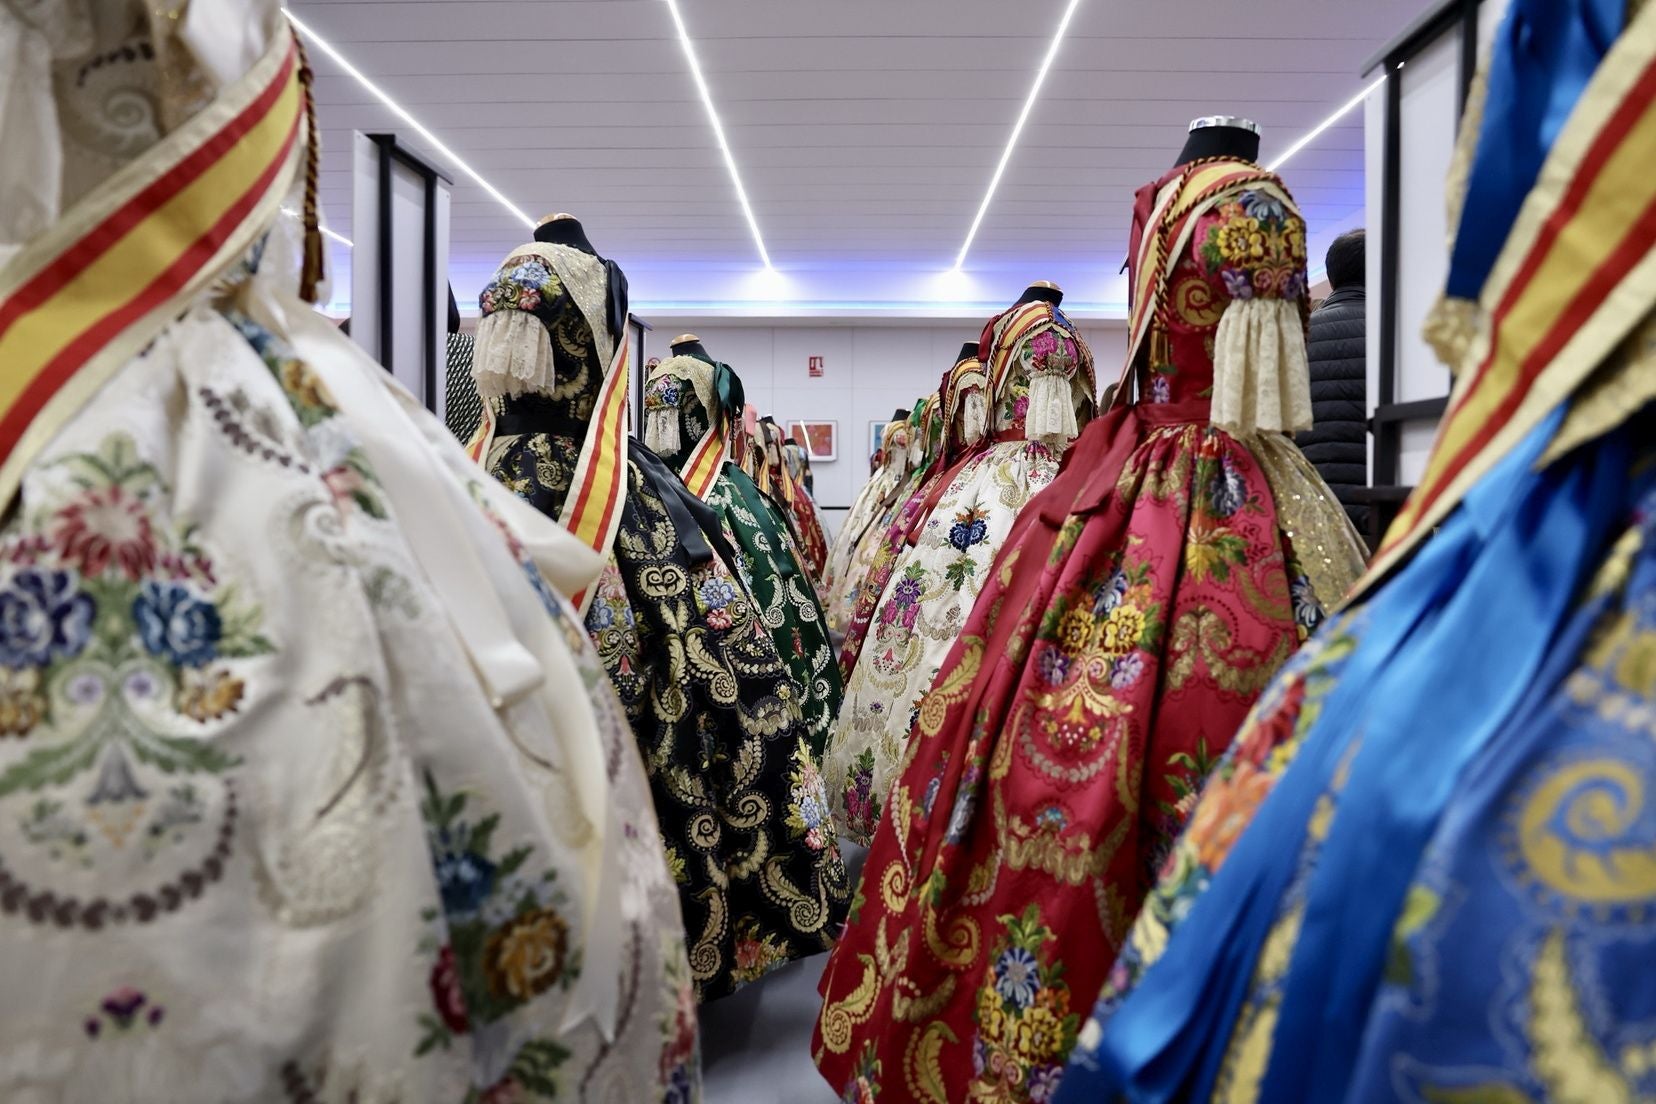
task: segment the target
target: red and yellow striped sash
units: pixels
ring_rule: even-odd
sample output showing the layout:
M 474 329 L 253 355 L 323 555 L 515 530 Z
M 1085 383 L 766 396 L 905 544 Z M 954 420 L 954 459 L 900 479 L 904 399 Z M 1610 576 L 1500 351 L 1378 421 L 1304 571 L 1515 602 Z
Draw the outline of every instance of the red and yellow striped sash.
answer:
M 1490 320 L 1487 344 L 1479 342 L 1461 369 L 1454 395 L 1417 488 L 1395 521 L 1357 592 L 1363 591 L 1392 568 L 1458 503 L 1468 489 L 1562 402 L 1568 399 L 1624 337 L 1656 306 L 1656 176 L 1650 161 L 1656 146 L 1656 9 L 1649 9 L 1626 30 L 1599 69 L 1552 150 L 1479 299 Z
M 721 425 L 715 425 L 703 436 L 681 469 L 681 477 L 690 491 L 699 498 L 705 500 L 711 492 L 721 471 L 725 457 L 725 437 Z
M 1051 319 L 1051 304 L 1038 300 L 1012 307 L 999 333 L 991 333 L 988 340 L 992 343 L 987 356 L 988 391 L 992 404 L 1013 369 L 1012 361 L 1022 339 L 1040 324 Z
M 304 107 L 296 44 L 284 19 L 266 55 L 207 108 L 100 186 L 54 227 L 24 248 L 0 273 L 0 509 L 11 500 L 26 469 L 57 431 L 188 303 L 253 245 L 275 216 L 297 170 Z
M 572 487 L 557 521 L 584 543 L 607 556 L 620 523 L 621 505 L 626 486 L 628 385 L 630 373 L 630 333 L 621 334 L 610 367 L 604 379 L 575 470 Z M 572 601 L 584 616 L 591 588 L 576 595 Z

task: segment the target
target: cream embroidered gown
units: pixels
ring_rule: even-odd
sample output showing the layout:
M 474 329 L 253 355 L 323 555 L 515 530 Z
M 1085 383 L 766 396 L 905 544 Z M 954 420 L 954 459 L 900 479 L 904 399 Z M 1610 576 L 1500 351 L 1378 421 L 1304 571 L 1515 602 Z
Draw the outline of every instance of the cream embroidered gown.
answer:
M 1026 502 L 1055 478 L 1063 453 L 1077 432 L 1077 410 L 1091 412 L 1094 390 L 1092 355 L 1081 335 L 1055 305 L 1038 301 L 1017 305 L 988 323 L 981 342 L 989 375 L 990 440 L 986 447 L 964 466 L 942 494 L 914 544 L 899 557 L 877 606 L 856 666 L 851 675 L 823 770 L 838 830 L 860 843 L 869 842 L 918 713 L 921 699 L 964 624 L 996 556 Z
M 576 615 L 561 596 L 597 575 L 597 556 L 486 478 L 441 425 L 291 293 L 291 231 L 280 226 L 62 424 L 30 466 L 0 534 L 0 993 L 0 1098 L 9 1104 L 350 1102 L 687 1101 L 699 1095 L 695 1018 L 679 911 L 630 731 Z M 52 6 L 53 23 L 31 23 L 0 2 L 0 56 L 32 59 L 0 93 L 0 150 L 51 150 L 64 170 L 0 212 L 0 260 L 73 230 L 109 183 L 75 168 L 113 159 L 145 172 L 153 140 L 220 93 L 210 75 L 290 47 L 274 3 L 244 3 L 227 31 L 193 39 L 190 14 L 149 27 L 141 5 L 101 0 Z M 192 73 L 196 102 L 174 100 L 126 147 L 102 109 L 115 91 L 149 111 L 158 100 L 157 58 L 205 56 L 222 64 Z M 113 51 L 117 59 L 74 86 L 85 60 Z

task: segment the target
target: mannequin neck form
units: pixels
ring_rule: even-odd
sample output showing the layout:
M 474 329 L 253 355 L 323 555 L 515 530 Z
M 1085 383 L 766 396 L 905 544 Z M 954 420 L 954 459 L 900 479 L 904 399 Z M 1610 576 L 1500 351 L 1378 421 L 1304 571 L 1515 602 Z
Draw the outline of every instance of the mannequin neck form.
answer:
M 968 341 L 964 342 L 956 359 L 956 363 L 963 361 L 980 359 L 980 345 L 978 341 Z
M 692 356 L 711 361 L 712 359 L 701 342 L 697 340 L 670 345 L 670 354 L 674 356 Z
M 1022 304 L 1039 301 L 1057 305 L 1061 303 L 1063 296 L 1062 291 L 1053 287 L 1029 286 L 1016 302 Z
M 1189 132 L 1186 142 L 1175 163 L 1175 167 L 1184 165 L 1196 160 L 1213 157 L 1225 157 L 1257 163 L 1260 140 L 1259 135 L 1251 131 L 1235 127 L 1213 126 Z
M 598 255 L 596 249 L 587 237 L 580 222 L 573 218 L 562 218 L 548 221 L 537 226 L 534 232 L 534 237 L 536 241 L 548 244 L 558 244 L 572 247 L 594 256 Z

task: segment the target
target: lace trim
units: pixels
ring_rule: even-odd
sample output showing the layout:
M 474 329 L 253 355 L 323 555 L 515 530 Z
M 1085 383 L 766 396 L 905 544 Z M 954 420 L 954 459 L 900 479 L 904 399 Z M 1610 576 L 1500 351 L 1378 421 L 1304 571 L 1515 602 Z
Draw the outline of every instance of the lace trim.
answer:
M 1295 432 L 1312 427 L 1308 367 L 1299 301 L 1257 298 L 1231 301 L 1219 322 L 1215 336 L 1212 423 L 1238 436 L 1254 432 Z

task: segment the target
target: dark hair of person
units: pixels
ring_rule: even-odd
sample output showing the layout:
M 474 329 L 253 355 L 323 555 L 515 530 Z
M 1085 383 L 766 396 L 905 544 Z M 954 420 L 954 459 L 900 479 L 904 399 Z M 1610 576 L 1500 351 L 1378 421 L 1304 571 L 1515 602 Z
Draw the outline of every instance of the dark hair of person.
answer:
M 1359 228 L 1343 233 L 1333 241 L 1326 254 L 1326 273 L 1332 291 L 1349 286 L 1363 287 L 1365 282 L 1365 229 Z

